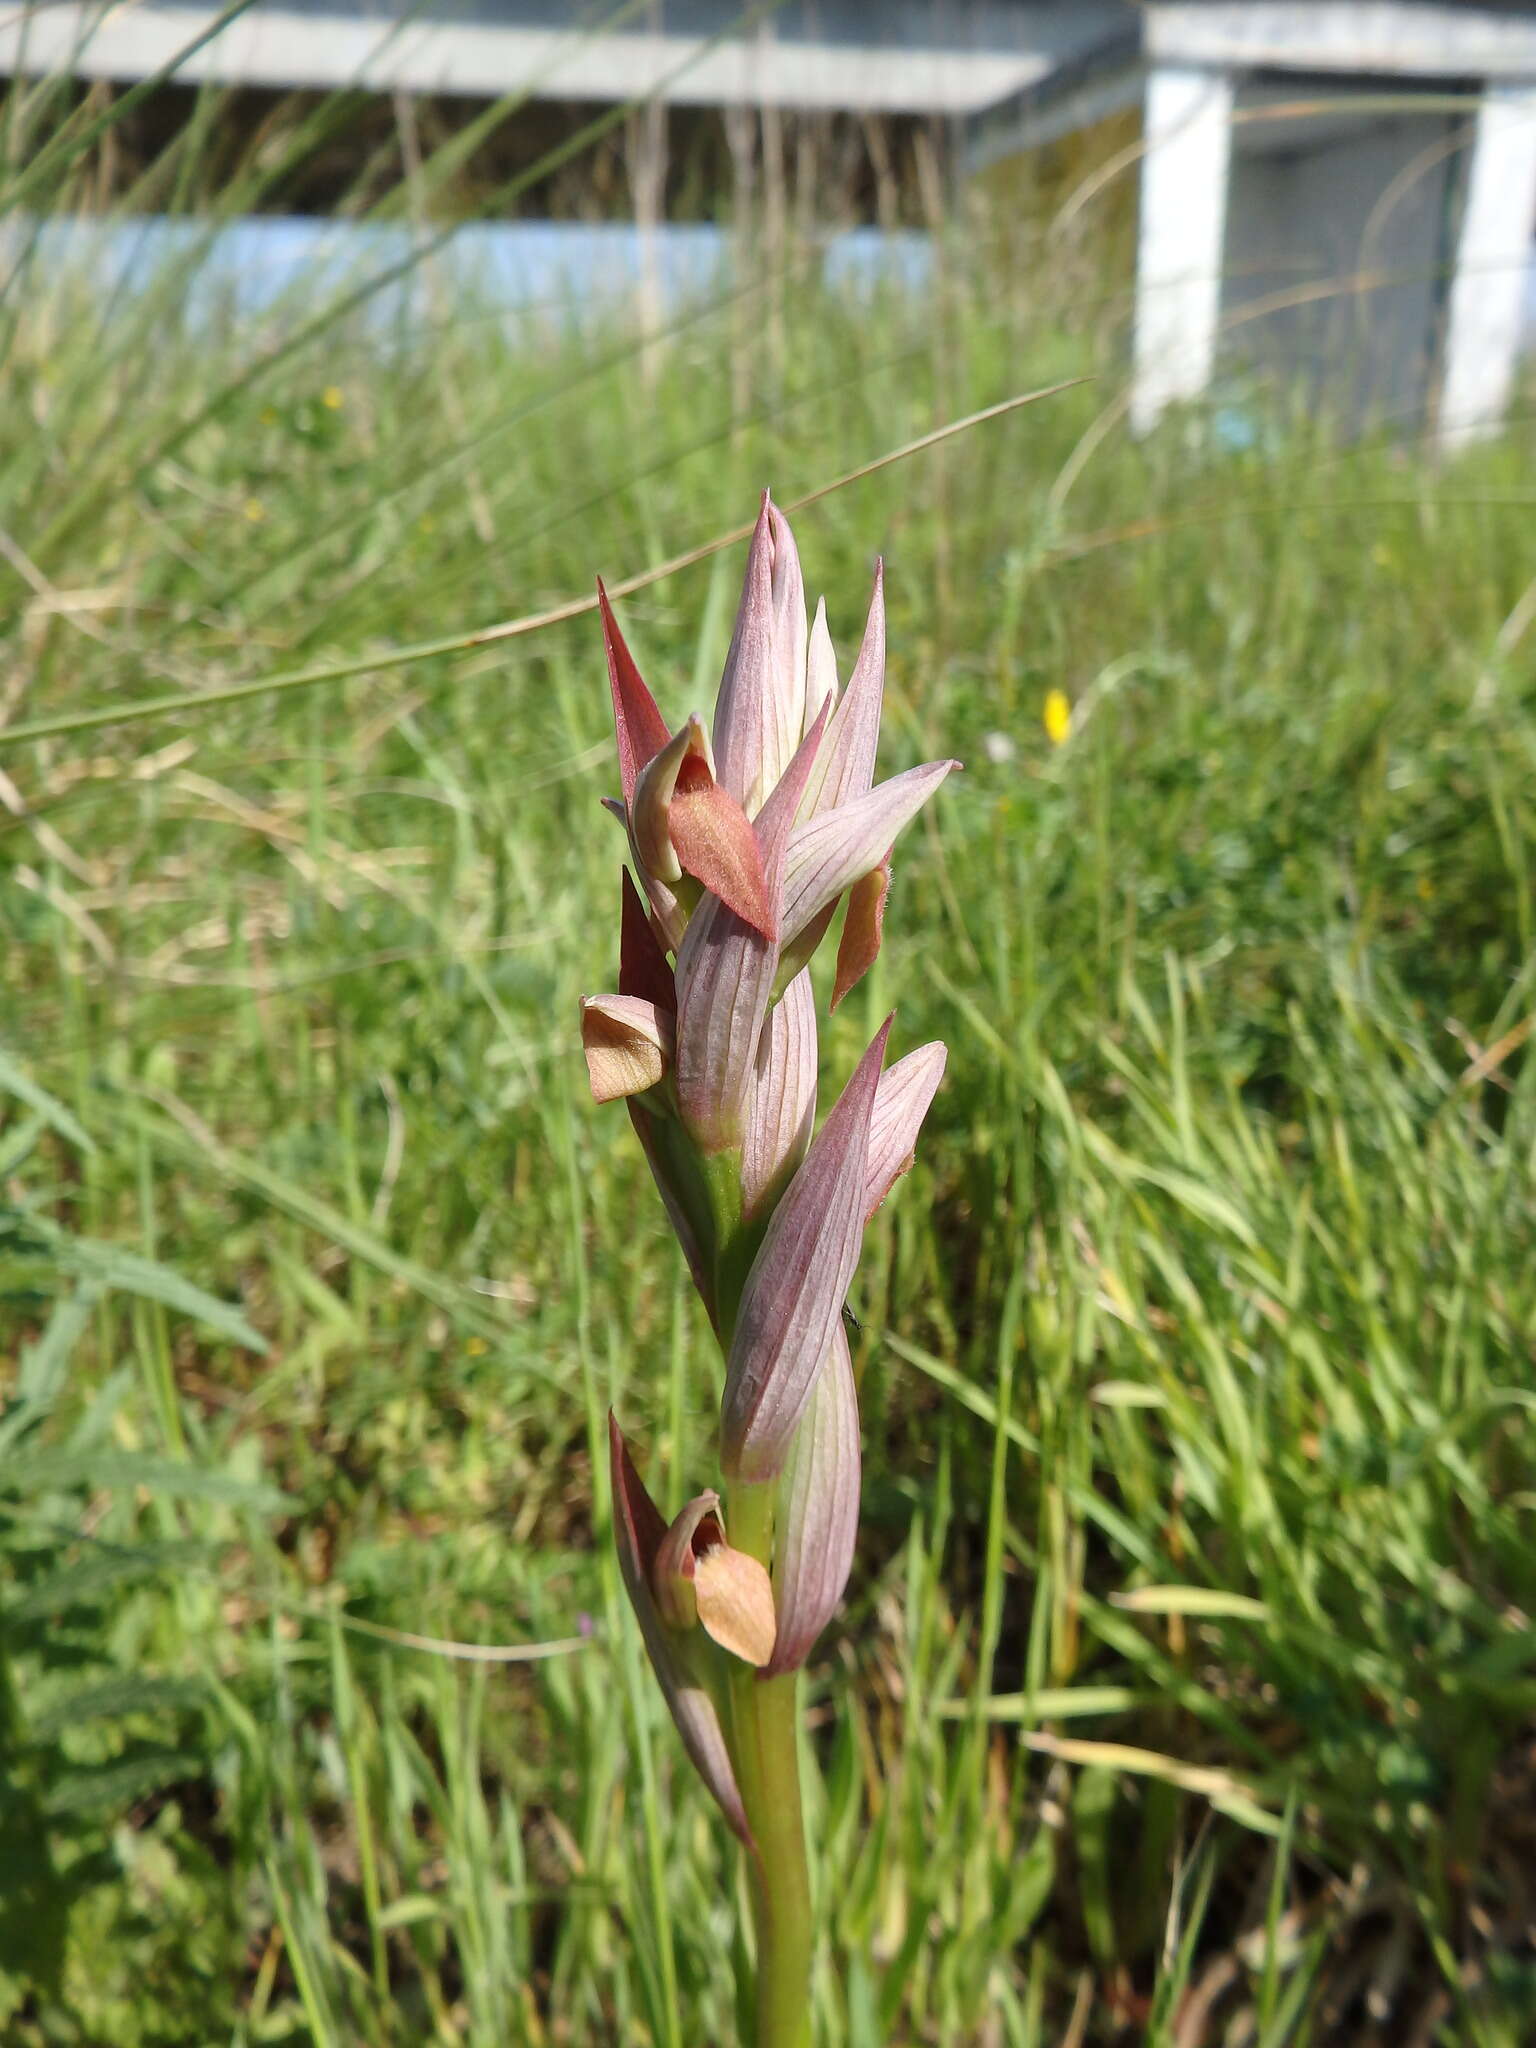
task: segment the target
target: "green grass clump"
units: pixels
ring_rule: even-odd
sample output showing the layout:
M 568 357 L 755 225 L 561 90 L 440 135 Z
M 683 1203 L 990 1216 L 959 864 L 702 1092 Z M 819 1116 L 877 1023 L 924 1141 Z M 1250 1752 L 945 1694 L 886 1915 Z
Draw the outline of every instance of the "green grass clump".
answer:
M 1521 2043 L 1536 2005 L 1523 1913 L 1536 1661 L 1531 1412 L 1535 760 L 1527 427 L 1441 468 L 1385 433 L 1345 448 L 1296 428 L 1261 458 L 1095 426 L 1116 397 L 1117 302 L 1088 314 L 1044 261 L 1015 294 L 959 247 L 929 302 L 839 297 L 796 250 L 641 349 L 619 323 L 499 319 L 461 293 L 408 344 L 312 292 L 265 322 L 172 320 L 185 275 L 105 307 L 81 280 L 22 271 L 1 306 L 8 402 L 0 415 L 0 870 L 6 962 L 0 1256 L 8 1394 L 0 1467 L 6 1838 L 27 1844 L 0 1880 L 0 2030 L 16 2042 L 727 2042 L 733 1863 L 643 1673 L 610 1558 L 599 1446 L 610 1400 L 655 1448 L 649 1483 L 674 1506 L 689 1493 L 716 1389 L 677 1263 L 624 1127 L 585 1102 L 575 998 L 609 984 L 621 840 L 596 803 L 613 782 L 603 661 L 590 617 L 478 646 L 474 629 L 574 600 L 733 527 L 768 482 L 785 503 L 965 412 L 1068 375 L 1096 377 L 823 498 L 796 521 L 807 572 L 850 655 L 878 549 L 891 606 L 886 768 L 953 751 L 967 762 L 897 864 L 893 959 L 831 1027 L 838 1065 L 893 1003 L 902 1048 L 942 1035 L 952 1059 L 916 1168 L 871 1232 L 857 1342 L 867 1446 L 865 1535 L 846 1614 L 814 1662 L 812 1730 L 826 1805 L 824 2038 L 858 2047 L 1076 2040 Z M 625 630 L 666 709 L 708 704 L 729 633 L 739 557 L 719 554 L 626 600 Z M 1051 687 L 1074 699 L 1073 736 L 1053 748 L 1040 714 Z M 239 685 L 318 670 L 324 679 L 242 697 Z

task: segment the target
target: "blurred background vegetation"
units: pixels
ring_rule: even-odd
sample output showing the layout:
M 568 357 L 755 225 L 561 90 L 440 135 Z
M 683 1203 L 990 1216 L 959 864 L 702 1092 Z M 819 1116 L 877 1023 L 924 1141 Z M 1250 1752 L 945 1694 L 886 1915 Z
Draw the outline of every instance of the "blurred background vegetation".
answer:
M 665 307 L 503 306 L 435 263 L 435 227 L 542 190 L 547 211 L 606 216 L 637 113 L 512 146 L 513 107 L 410 129 L 348 100 L 188 93 L 178 111 L 44 80 L 4 102 L 0 434 L 0 1549 L 0 2039 L 20 2044 L 728 2043 L 736 1864 L 642 1668 L 610 1555 L 600 1425 L 615 1402 L 674 1506 L 703 1469 L 718 1371 L 624 1119 L 589 1106 L 575 1031 L 577 993 L 612 985 L 620 839 L 597 805 L 613 781 L 606 679 L 590 615 L 478 645 L 476 630 L 578 601 L 750 520 L 765 483 L 787 505 L 952 420 L 1063 378 L 1083 381 L 815 499 L 795 525 L 846 663 L 881 552 L 892 617 L 885 770 L 951 751 L 967 763 L 902 849 L 881 964 L 825 1035 L 835 1072 L 894 1003 L 900 1050 L 941 1035 L 952 1057 L 915 1169 L 872 1228 L 856 1301 L 867 1463 L 864 1535 L 845 1613 L 812 1662 L 808 1738 L 821 1770 L 822 2040 L 827 2044 L 1521 2044 L 1536 2036 L 1536 1656 L 1532 1408 L 1536 766 L 1529 391 L 1502 439 L 1436 466 L 1392 420 L 1345 445 L 1308 417 L 1180 418 L 1140 445 L 1123 432 L 1124 186 L 1053 226 L 1079 175 L 1055 161 L 1034 193 L 975 191 L 941 228 L 922 131 L 842 137 L 847 217 L 935 228 L 929 287 L 830 280 L 795 185 L 763 174 L 733 194 L 734 266 L 711 291 Z M 299 194 L 364 221 L 411 221 L 426 318 L 383 320 L 370 272 L 308 271 L 260 306 L 198 296 L 215 225 Z M 643 669 L 669 713 L 712 701 L 742 562 L 734 547 L 643 587 L 621 609 Z M 118 284 L 38 255 L 44 222 L 98 210 L 181 215 L 189 235 Z

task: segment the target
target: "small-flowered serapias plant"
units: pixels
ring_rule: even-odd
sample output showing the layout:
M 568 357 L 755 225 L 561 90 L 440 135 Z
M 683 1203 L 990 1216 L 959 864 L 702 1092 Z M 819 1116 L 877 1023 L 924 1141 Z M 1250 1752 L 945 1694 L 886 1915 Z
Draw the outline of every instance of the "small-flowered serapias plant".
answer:
M 800 565 L 788 522 L 764 496 L 711 730 L 694 714 L 671 731 L 637 669 L 599 585 L 624 801 L 609 804 L 626 829 L 635 880 L 623 873 L 618 993 L 583 1001 L 583 1044 L 597 1101 L 623 1097 L 725 1359 L 718 1446 L 723 1487 L 698 1493 L 668 1527 L 646 1491 L 617 1423 L 610 1417 L 614 1525 L 622 1572 L 652 1664 L 687 1751 L 746 1850 L 756 1918 L 756 2048 L 800 2048 L 808 2039 L 812 1924 L 797 1758 L 798 1672 L 841 1599 L 853 1561 L 860 1477 L 857 1398 L 842 1314 L 866 1222 L 905 1169 L 945 1065 L 945 1047 L 930 1043 L 885 1069 L 887 1019 L 816 1134 L 817 1016 L 808 964 L 844 905 L 831 997 L 833 1009 L 872 964 L 880 945 L 893 842 L 956 763 L 939 761 L 873 784 L 884 680 L 884 608 L 878 568 L 862 648 L 841 694 L 823 605 L 808 628 Z

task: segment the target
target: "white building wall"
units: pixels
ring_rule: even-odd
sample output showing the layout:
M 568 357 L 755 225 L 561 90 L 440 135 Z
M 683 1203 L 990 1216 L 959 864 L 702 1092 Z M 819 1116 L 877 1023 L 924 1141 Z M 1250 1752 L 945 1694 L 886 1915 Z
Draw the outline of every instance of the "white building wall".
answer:
M 1233 94 L 1230 78 L 1198 70 L 1160 66 L 1149 74 L 1146 85 L 1131 422 L 1134 431 L 1145 431 L 1169 404 L 1198 395 L 1209 383 L 1217 344 Z
M 1412 420 L 1429 402 L 1451 254 L 1449 216 L 1456 183 L 1456 125 L 1449 114 L 1437 112 L 1362 119 L 1308 145 L 1241 149 L 1234 159 L 1228 209 L 1223 310 L 1223 358 L 1280 377 L 1308 407 L 1326 406 L 1343 428 L 1353 431 L 1373 420 Z
M 1487 89 L 1477 119 L 1469 165 L 1455 281 L 1450 299 L 1438 424 L 1441 440 L 1449 444 L 1496 425 L 1507 404 L 1523 337 L 1536 211 L 1536 86 L 1494 86 Z

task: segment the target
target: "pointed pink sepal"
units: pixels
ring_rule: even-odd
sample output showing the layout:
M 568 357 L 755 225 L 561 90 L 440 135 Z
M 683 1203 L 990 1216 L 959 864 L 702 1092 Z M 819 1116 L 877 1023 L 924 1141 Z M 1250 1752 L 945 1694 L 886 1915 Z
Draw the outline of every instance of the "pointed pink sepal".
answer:
M 621 909 L 619 991 L 626 996 L 640 997 L 675 1014 L 677 1004 L 675 978 L 669 961 L 627 869 L 621 870 Z
M 652 1590 L 655 1561 L 668 1530 L 638 1475 L 611 1410 L 609 1425 L 614 1527 L 621 1572 L 655 1673 L 686 1750 L 738 1837 L 751 1849 L 753 1844 L 716 1706 L 708 1691 L 691 1675 L 677 1639 L 663 1621 Z
M 805 591 L 797 547 L 788 521 L 775 505 L 769 505 L 769 514 L 774 550 L 772 577 L 773 622 L 772 713 L 770 724 L 772 747 L 763 764 L 762 785 L 765 793 L 774 787 L 789 764 L 810 722 L 806 714 L 808 639 Z
M 846 688 L 829 721 L 826 739 L 801 804 L 802 819 L 807 819 L 865 794 L 872 785 L 882 712 L 885 663 L 885 619 L 883 595 L 883 564 L 877 562 L 874 586 L 861 647 Z
M 959 762 L 943 761 L 914 768 L 883 783 L 862 795 L 797 826 L 792 834 L 785 872 L 780 941 L 785 950 L 814 917 L 851 885 L 886 859 L 896 837 Z
M 720 781 L 753 816 L 782 774 L 800 740 L 805 721 L 807 638 L 803 581 L 792 531 L 765 491 L 750 547 L 741 599 L 717 699 L 713 729 Z
M 890 1024 L 889 1018 L 874 1039 L 777 1205 L 743 1289 L 728 1359 L 721 1422 L 721 1459 L 726 1476 L 757 1482 L 780 1473 L 836 1330 L 862 1237 L 869 1126 Z
M 945 1071 L 947 1051 L 941 1041 L 924 1045 L 897 1062 L 881 1075 L 870 1119 L 864 1195 L 864 1216 L 866 1223 L 887 1196 L 896 1180 L 912 1166 L 918 1134 Z
M 667 743 L 670 736 L 662 715 L 641 676 L 619 628 L 600 578 L 597 587 L 613 705 L 624 803 L 630 805 L 639 773 Z

